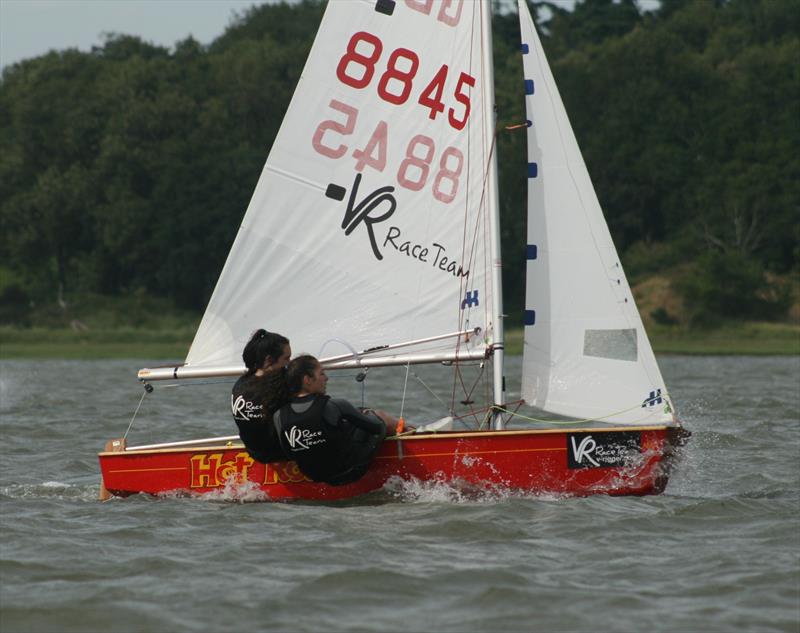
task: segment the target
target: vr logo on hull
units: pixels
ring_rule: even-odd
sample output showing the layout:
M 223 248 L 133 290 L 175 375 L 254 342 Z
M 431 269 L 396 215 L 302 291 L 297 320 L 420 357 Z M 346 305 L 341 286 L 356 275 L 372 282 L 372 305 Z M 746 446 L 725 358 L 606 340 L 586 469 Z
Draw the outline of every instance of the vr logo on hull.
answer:
M 641 454 L 641 432 L 624 431 L 622 432 L 592 433 L 567 433 L 567 450 L 568 468 L 573 469 L 612 467 L 626 466 L 634 462 Z

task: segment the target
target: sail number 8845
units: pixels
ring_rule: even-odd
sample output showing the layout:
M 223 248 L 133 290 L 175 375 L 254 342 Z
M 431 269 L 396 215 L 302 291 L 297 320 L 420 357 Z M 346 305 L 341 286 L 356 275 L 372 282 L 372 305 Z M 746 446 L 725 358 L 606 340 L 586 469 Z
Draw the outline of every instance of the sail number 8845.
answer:
M 336 70 L 336 77 L 346 85 L 359 90 L 369 86 L 376 72 L 376 67 L 383 52 L 383 44 L 377 36 L 364 31 L 358 31 L 351 37 L 346 47 L 346 51 L 339 61 Z M 412 50 L 400 47 L 391 52 L 386 63 L 386 68 L 377 81 L 377 94 L 382 100 L 395 105 L 403 105 L 408 101 L 420 63 L 418 55 Z M 448 109 L 448 122 L 455 130 L 461 130 L 465 127 L 471 110 L 470 89 L 475 86 L 475 79 L 469 74 L 461 72 L 453 92 L 454 105 Z M 416 102 L 429 109 L 429 118 L 434 120 L 438 114 L 444 112 L 446 106 L 443 100 L 449 67 L 444 63 L 420 93 Z

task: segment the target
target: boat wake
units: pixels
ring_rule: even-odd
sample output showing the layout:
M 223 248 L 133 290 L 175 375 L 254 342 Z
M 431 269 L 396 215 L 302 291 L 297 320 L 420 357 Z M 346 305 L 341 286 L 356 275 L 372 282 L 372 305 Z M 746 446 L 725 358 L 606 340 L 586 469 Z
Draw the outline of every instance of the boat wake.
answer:
M 77 485 L 55 481 L 48 481 L 43 483 L 31 484 L 13 484 L 0 487 L 0 497 L 11 499 L 49 499 L 87 501 L 96 502 L 98 497 L 98 488 L 97 484 Z
M 202 493 L 194 493 L 183 490 L 176 490 L 159 493 L 157 497 L 163 499 L 170 499 L 190 497 L 200 499 L 204 501 L 219 502 L 249 503 L 271 501 L 270 497 L 265 491 L 261 490 L 258 483 L 251 481 L 240 481 L 237 477 L 231 476 L 220 489 Z
M 416 478 L 406 479 L 399 477 L 392 477 L 387 481 L 382 490 L 393 499 L 405 503 L 494 504 L 506 501 L 510 499 L 528 498 L 543 499 L 556 499 L 557 495 L 549 494 L 545 495 L 526 492 L 489 482 L 477 484 L 458 479 L 447 479 L 443 475 L 427 480 L 421 480 Z

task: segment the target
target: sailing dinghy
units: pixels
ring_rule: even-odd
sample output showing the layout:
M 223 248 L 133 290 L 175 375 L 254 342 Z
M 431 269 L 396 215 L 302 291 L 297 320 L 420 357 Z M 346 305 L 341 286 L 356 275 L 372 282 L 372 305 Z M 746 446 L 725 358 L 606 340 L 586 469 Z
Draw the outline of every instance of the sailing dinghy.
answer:
M 290 337 L 296 349 L 315 351 L 339 345 L 344 354 L 322 356 L 328 370 L 435 363 L 456 378 L 466 367 L 483 367 L 489 400 L 482 406 L 454 395 L 446 421 L 388 439 L 365 477 L 341 488 L 308 481 L 291 461 L 264 465 L 252 459 L 236 436 L 138 446 L 114 439 L 99 456 L 104 489 L 111 495 L 212 492 L 231 484 L 255 486 L 269 499 L 342 499 L 378 490 L 393 479 L 449 482 L 535 493 L 636 495 L 658 493 L 665 489 L 676 448 L 688 435 L 677 419 L 525 1 L 519 1 L 527 121 L 528 173 L 528 247 L 522 397 L 527 404 L 558 417 L 559 423 L 532 425 L 505 394 L 503 313 L 490 2 L 459 0 L 362 0 L 329 3 L 298 85 L 184 365 L 139 370 L 147 393 L 156 381 L 180 381 L 242 374 L 241 351 L 252 332 L 264 326 Z

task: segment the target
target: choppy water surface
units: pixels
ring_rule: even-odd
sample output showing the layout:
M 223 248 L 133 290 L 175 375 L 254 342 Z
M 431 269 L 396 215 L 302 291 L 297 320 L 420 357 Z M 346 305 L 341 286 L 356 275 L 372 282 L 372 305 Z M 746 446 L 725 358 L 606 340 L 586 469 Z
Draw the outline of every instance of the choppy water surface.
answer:
M 0 464 L 0 631 L 12 631 L 432 630 L 623 631 L 798 631 L 800 620 L 800 358 L 663 357 L 659 362 L 682 419 L 695 434 L 665 494 L 657 497 L 580 499 L 494 494 L 475 497 L 441 485 L 399 484 L 365 498 L 338 504 L 242 503 L 223 493 L 206 499 L 134 497 L 102 504 L 95 501 L 99 482 L 96 453 L 107 439 L 123 434 L 142 391 L 132 375 L 142 362 L 0 362 L 2 453 Z M 159 390 L 146 401 L 129 437 L 135 443 L 234 433 L 226 411 L 228 384 Z M 367 381 L 368 403 L 398 411 L 403 372 L 384 378 L 376 371 Z M 409 420 L 439 403 L 418 386 L 404 406 Z M 417 372 L 445 400 L 450 387 L 427 368 Z M 360 398 L 352 378 L 340 378 L 330 389 Z M 518 372 L 519 359 L 512 359 L 509 376 Z

